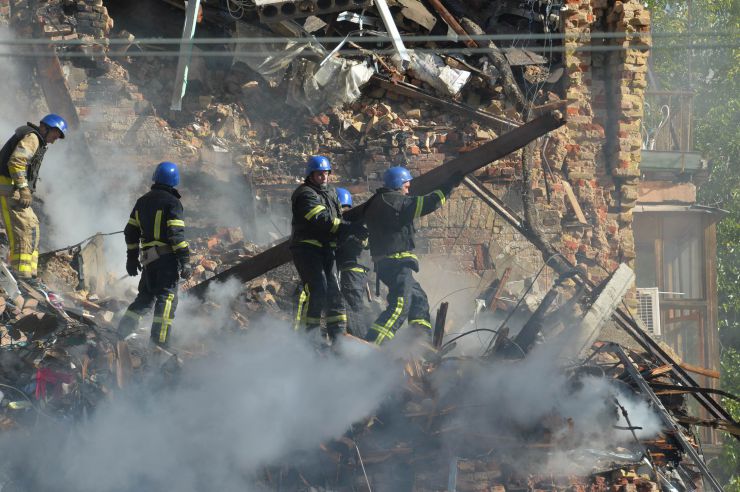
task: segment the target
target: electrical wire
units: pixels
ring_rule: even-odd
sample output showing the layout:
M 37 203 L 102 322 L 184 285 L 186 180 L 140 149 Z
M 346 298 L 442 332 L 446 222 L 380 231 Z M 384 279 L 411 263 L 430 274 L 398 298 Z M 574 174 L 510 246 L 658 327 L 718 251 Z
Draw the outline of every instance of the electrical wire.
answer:
M 113 232 L 105 233 L 97 233 L 90 236 L 75 244 L 61 248 L 39 254 L 39 257 L 47 256 L 53 254 L 64 251 L 67 251 L 73 249 L 94 238 L 97 236 L 108 236 L 120 234 L 125 231 L 121 230 Z
M 693 32 L 689 33 L 675 31 L 660 33 L 635 33 L 613 32 L 589 33 L 554 33 L 494 34 L 470 35 L 466 37 L 476 41 L 550 40 L 591 42 L 595 40 L 618 39 L 628 38 L 632 40 L 643 39 L 649 40 L 677 38 L 683 41 L 694 38 L 717 38 L 722 39 L 733 38 L 740 41 L 740 31 Z M 318 41 L 324 43 L 338 43 L 344 40 L 360 44 L 365 43 L 392 42 L 392 36 L 385 36 L 369 38 L 362 36 L 351 37 L 341 36 L 314 36 L 310 38 L 281 36 L 265 37 L 251 36 L 232 38 L 198 38 L 188 42 L 195 45 L 208 44 L 222 45 L 227 44 L 305 43 Z M 17 38 L 15 39 L 0 39 L 0 45 L 84 46 L 95 45 L 130 45 L 131 41 L 121 38 L 114 38 L 97 41 L 79 39 L 53 40 L 46 38 Z M 404 42 L 451 42 L 447 35 L 407 35 L 400 35 Z M 170 44 L 181 45 L 182 37 L 171 38 L 140 38 L 137 43 L 165 45 Z M 466 53 L 471 48 L 465 47 Z M 578 48 L 569 46 L 570 50 Z
M 663 50 L 691 50 L 734 49 L 740 47 L 740 42 L 733 43 L 724 42 L 711 44 L 687 44 L 668 46 L 637 47 L 633 46 L 609 45 L 570 47 L 557 46 L 550 48 L 531 47 L 528 51 L 547 53 L 559 53 L 594 52 L 601 53 L 623 51 L 649 51 L 653 52 Z M 180 56 L 180 49 L 169 51 L 157 51 L 153 50 L 136 52 L 107 52 L 103 51 L 90 53 L 72 52 L 56 53 L 52 51 L 44 52 L 30 52 L 4 51 L 0 52 L 0 57 L 15 58 L 39 58 L 56 56 L 63 59 L 80 58 L 88 59 L 105 58 L 176 58 Z M 285 54 L 284 50 L 254 51 L 241 51 L 237 52 L 225 50 L 202 51 L 198 56 L 205 58 L 224 58 L 238 56 L 244 58 L 264 59 L 271 56 L 280 56 Z M 461 53 L 461 48 L 414 48 L 415 52 L 429 54 L 457 54 Z M 379 49 L 374 49 L 373 54 L 391 56 L 397 53 L 393 47 Z M 484 54 L 490 52 L 489 48 L 465 48 L 465 54 Z M 347 57 L 352 56 L 364 56 L 361 52 L 354 50 L 340 50 L 336 54 Z

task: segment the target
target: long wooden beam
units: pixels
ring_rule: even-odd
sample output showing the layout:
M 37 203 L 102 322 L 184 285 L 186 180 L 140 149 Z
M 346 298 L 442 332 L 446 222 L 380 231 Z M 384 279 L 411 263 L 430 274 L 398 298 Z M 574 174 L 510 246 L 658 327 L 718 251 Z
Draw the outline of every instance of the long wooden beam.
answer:
M 495 139 L 412 180 L 411 185 L 411 192 L 417 194 L 430 193 L 458 173 L 467 174 L 475 171 L 523 147 L 532 141 L 564 124 L 565 120 L 559 112 L 549 112 Z M 193 287 L 188 291 L 202 298 L 210 284 L 216 282 L 222 282 L 233 277 L 245 283 L 290 261 L 291 257 L 288 239 L 240 263 Z M 349 217 L 358 211 L 362 205 L 348 211 Z

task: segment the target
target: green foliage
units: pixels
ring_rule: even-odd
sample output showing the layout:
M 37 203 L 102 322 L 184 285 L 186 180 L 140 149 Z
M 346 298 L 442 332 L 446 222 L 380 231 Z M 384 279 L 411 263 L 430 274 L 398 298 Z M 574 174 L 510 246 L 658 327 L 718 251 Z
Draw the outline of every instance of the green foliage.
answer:
M 653 71 L 665 90 L 694 90 L 694 147 L 708 158 L 712 166 L 710 179 L 699 188 L 699 203 L 723 208 L 729 214 L 717 225 L 717 245 L 719 325 L 722 343 L 721 362 L 722 373 L 721 384 L 723 389 L 736 395 L 740 394 L 740 177 L 740 49 L 737 45 L 740 31 L 740 0 L 695 0 L 691 2 L 668 0 L 648 0 L 653 17 L 654 49 L 651 61 Z M 725 442 L 719 479 L 723 480 L 727 491 L 740 492 L 740 445 L 737 440 L 728 437 Z M 740 404 L 726 399 L 722 402 L 736 421 L 740 420 Z M 690 42 L 710 47 L 692 50 L 677 48 Z M 668 33 L 685 33 L 679 37 L 660 37 Z

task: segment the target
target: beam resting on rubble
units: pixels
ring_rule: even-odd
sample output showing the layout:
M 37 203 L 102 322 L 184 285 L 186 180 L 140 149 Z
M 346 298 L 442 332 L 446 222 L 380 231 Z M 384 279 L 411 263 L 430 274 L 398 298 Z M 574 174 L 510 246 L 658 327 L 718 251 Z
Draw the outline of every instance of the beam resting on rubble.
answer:
M 473 176 L 469 176 L 462 182 L 490 207 L 529 241 L 541 252 L 550 266 L 561 275 L 574 267 L 554 247 L 532 231 L 522 219 L 491 191 Z M 634 318 L 628 311 L 622 308 L 618 308 L 612 313 L 612 318 L 620 328 L 624 330 L 647 352 L 657 359 L 661 365 L 671 366 L 671 372 L 683 385 L 693 388 L 701 388 L 685 369 L 680 366 L 641 326 L 639 321 Z M 727 410 L 719 403 L 703 391 L 691 392 L 699 402 L 713 417 L 731 422 L 738 425 Z M 592 291 L 597 287 L 587 278 L 578 272 L 571 278 L 588 291 Z M 735 436 L 739 441 L 740 436 Z
M 427 194 L 441 186 L 454 175 L 471 173 L 507 155 L 520 149 L 532 141 L 564 124 L 565 120 L 560 112 L 554 111 L 545 114 L 465 154 L 423 174 L 411 181 L 411 194 Z M 189 292 L 203 298 L 210 284 L 233 278 L 246 282 L 266 273 L 290 261 L 289 241 L 286 239 L 278 244 L 242 262 L 191 288 Z M 345 217 L 350 218 L 361 212 L 363 204 L 345 213 Z

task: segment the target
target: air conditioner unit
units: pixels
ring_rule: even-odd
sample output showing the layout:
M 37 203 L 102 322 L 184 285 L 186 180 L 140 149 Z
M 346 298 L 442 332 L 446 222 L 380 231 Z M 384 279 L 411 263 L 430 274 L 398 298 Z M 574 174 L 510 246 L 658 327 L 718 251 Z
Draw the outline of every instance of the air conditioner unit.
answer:
M 660 305 L 659 294 L 659 290 L 656 286 L 651 288 L 637 288 L 637 297 L 639 304 L 639 308 L 638 315 L 650 334 L 656 336 L 661 335 Z
M 357 10 L 367 8 L 373 5 L 372 0 L 254 0 L 261 22 L 269 23 L 321 14 L 355 9 Z

